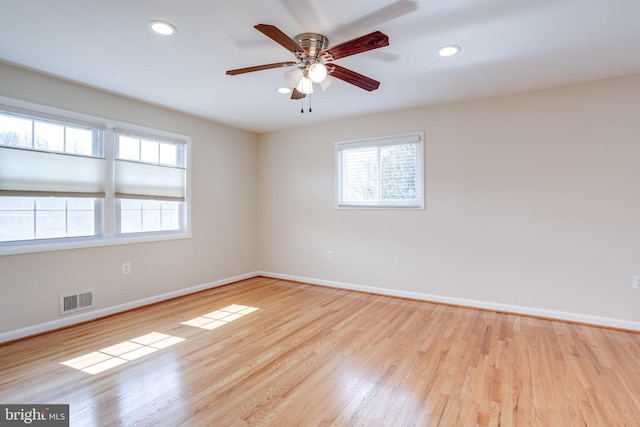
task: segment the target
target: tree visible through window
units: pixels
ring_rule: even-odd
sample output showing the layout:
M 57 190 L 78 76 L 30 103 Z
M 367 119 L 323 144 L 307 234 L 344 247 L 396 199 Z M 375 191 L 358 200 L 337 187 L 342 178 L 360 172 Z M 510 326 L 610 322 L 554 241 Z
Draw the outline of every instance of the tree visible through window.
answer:
M 421 133 L 374 139 L 337 143 L 338 177 L 338 207 L 423 207 L 423 147 Z

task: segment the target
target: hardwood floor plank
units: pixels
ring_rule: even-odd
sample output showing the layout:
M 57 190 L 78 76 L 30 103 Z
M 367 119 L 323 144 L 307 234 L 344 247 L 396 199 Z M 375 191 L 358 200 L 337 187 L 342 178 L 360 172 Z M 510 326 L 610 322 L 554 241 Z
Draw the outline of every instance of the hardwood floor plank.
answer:
M 72 425 L 90 426 L 169 425 L 210 426 L 514 426 L 640 426 L 640 334 L 500 313 L 339 290 L 267 278 L 255 278 L 0 346 L 0 403 L 70 403 Z M 114 365 L 101 372 L 98 364 L 83 366 L 90 360 Z

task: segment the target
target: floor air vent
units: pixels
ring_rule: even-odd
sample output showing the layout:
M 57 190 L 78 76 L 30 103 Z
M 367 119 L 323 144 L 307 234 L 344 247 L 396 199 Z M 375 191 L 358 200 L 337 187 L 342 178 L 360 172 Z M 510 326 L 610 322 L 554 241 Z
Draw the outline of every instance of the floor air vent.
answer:
M 94 306 L 94 291 L 82 291 L 82 292 L 64 295 L 60 295 L 60 315 L 87 309 Z

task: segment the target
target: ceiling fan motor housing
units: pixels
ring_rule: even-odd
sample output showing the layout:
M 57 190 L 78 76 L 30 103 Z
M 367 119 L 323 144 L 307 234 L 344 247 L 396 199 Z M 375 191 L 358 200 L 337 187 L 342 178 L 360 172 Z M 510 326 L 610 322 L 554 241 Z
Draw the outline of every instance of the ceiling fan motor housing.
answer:
M 309 57 L 317 58 L 321 51 L 325 49 L 329 46 L 329 42 L 328 38 L 321 34 L 316 33 L 306 32 L 295 36 L 294 40 L 304 49 L 309 53 Z

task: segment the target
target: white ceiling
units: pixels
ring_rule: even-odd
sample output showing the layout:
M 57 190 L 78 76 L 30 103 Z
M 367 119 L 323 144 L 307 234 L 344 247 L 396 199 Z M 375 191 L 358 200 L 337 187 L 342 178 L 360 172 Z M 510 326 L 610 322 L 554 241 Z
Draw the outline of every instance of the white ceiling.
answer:
M 233 1 L 185 0 L 0 0 L 0 60 L 94 87 L 252 131 L 264 132 L 361 114 L 505 94 L 640 72 L 640 0 L 239 0 Z M 390 46 L 338 60 L 338 64 L 382 82 L 380 88 L 372 93 L 338 80 L 325 92 L 318 90 L 311 98 L 313 112 L 300 113 L 301 103 L 275 91 L 286 84 L 281 68 L 234 76 L 225 75 L 225 70 L 296 59 L 294 55 L 253 28 L 257 23 L 273 24 L 291 37 L 303 32 L 318 32 L 328 36 L 331 46 L 378 29 L 389 36 Z M 154 19 L 167 20 L 179 29 L 173 37 L 162 37 L 148 30 L 147 23 Z M 456 57 L 444 58 L 437 56 L 439 46 L 458 43 L 463 49 Z

